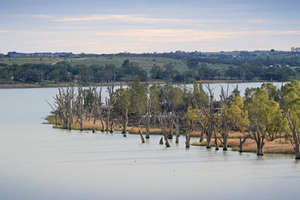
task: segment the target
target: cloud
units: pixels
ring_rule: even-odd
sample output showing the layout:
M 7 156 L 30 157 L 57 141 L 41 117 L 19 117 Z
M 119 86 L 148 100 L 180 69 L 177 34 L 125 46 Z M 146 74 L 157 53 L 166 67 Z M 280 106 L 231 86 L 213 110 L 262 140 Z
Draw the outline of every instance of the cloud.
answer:
M 212 41 L 229 38 L 233 39 L 239 37 L 247 37 L 254 36 L 258 38 L 261 36 L 269 36 L 271 37 L 275 35 L 285 36 L 296 35 L 300 35 L 300 31 L 295 30 L 277 31 L 271 30 L 249 31 L 208 31 L 204 30 L 182 29 L 141 29 L 119 30 L 110 30 L 102 31 L 88 30 L 83 30 L 79 27 L 76 27 L 79 29 L 75 30 L 51 31 L 52 32 L 42 31 L 37 32 L 31 31 L 23 31 L 17 32 L 25 35 L 29 35 L 33 36 L 62 38 L 62 40 L 56 39 L 49 41 L 49 43 L 56 43 L 63 42 L 63 39 L 74 38 L 80 38 L 93 40 L 98 41 L 104 40 L 117 41 L 129 41 L 158 42 L 162 43 L 181 42 L 197 42 Z
M 53 20 L 53 21 L 64 22 L 74 22 L 79 21 L 77 22 L 92 21 L 115 21 L 126 22 L 147 23 L 171 23 L 186 22 L 190 22 L 197 23 L 195 22 L 202 23 L 219 23 L 224 21 L 222 20 L 206 20 L 188 19 L 168 18 L 155 18 L 149 17 L 142 15 L 137 15 L 139 14 L 135 15 L 88 15 L 73 17 L 62 17 L 54 19 Z
M 17 15 L 17 17 L 26 17 L 42 19 L 48 20 L 54 22 L 68 23 L 69 22 L 78 22 L 82 23 L 86 22 L 104 22 L 108 23 L 115 22 L 128 23 L 151 24 L 173 24 L 177 25 L 181 24 L 182 25 L 189 24 L 198 25 L 204 23 L 213 23 L 211 24 L 220 23 L 234 23 L 238 22 L 240 23 L 263 24 L 279 24 L 283 22 L 273 21 L 264 19 L 201 19 L 179 18 L 162 18 L 154 17 L 138 14 L 117 14 L 95 15 L 90 15 L 68 16 L 55 16 L 39 14 L 32 15 Z M 284 22 L 285 23 L 299 23 L 297 22 Z
M 0 30 L 0 33 L 7 33 L 12 31 L 4 30 Z

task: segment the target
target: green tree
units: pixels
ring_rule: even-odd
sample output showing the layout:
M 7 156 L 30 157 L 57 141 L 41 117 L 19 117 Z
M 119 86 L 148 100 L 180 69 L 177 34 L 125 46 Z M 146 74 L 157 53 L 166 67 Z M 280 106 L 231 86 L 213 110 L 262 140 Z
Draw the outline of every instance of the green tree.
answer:
M 257 155 L 263 155 L 263 148 L 265 144 L 264 142 L 268 134 L 272 134 L 274 130 L 273 125 L 281 125 L 275 122 L 278 122 L 277 118 L 282 115 L 282 111 L 279 107 L 279 103 L 271 99 L 271 101 L 265 89 L 257 89 L 255 93 L 251 95 L 249 100 L 246 105 L 248 111 L 250 124 L 249 129 L 251 133 L 252 138 L 256 141 L 257 147 Z
M 284 101 L 284 105 L 283 105 L 288 122 L 289 126 L 289 130 L 286 132 L 288 137 L 292 143 L 293 145 L 296 156 L 296 159 L 300 159 L 300 148 L 299 150 L 300 144 L 300 134 L 299 130 L 300 124 L 300 82 L 299 80 L 295 80 L 290 83 L 287 83 L 282 89 Z
M 126 129 L 128 124 L 128 117 L 130 105 L 130 100 L 131 94 L 128 89 L 120 88 L 113 93 L 114 104 L 113 111 L 113 112 L 119 116 L 121 117 L 122 127 L 122 133 L 126 133 Z
M 137 76 L 136 76 L 131 84 L 129 84 L 130 100 L 131 104 L 130 105 L 130 113 L 131 113 L 136 116 L 140 116 L 146 113 L 147 98 L 147 94 L 146 85 L 142 84 L 141 85 L 140 78 Z

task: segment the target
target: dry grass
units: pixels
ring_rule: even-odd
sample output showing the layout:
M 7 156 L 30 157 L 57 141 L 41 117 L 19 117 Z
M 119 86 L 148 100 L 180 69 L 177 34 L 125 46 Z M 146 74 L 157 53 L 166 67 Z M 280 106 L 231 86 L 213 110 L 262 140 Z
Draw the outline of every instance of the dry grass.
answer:
M 162 134 L 161 129 L 157 128 L 150 128 L 149 131 L 149 133 L 154 135 L 158 135 Z M 139 134 L 139 129 L 136 127 L 127 127 L 127 129 L 130 133 L 135 134 Z M 146 129 L 145 128 L 141 128 L 141 131 L 144 133 L 146 133 Z
M 280 142 L 280 138 L 273 141 L 265 141 L 265 143 L 263 151 L 265 153 L 287 154 L 294 154 L 294 152 L 292 144 L 291 145 L 289 141 L 286 141 L 283 137 Z M 256 152 L 257 150 L 257 146 L 255 141 L 251 139 L 248 139 L 243 145 L 243 152 Z M 228 139 L 228 147 L 231 147 L 233 151 L 239 151 L 239 139 L 235 138 L 232 138 Z M 200 143 L 196 142 L 191 145 L 198 146 L 206 146 L 206 141 L 204 141 Z M 214 139 L 212 139 L 211 144 L 211 146 L 215 147 Z M 219 147 L 222 147 L 222 143 L 221 145 L 219 141 L 218 142 Z
M 235 138 L 244 137 L 244 134 L 240 132 L 236 131 L 229 131 L 229 135 L 228 138 Z M 194 132 L 190 132 L 189 135 L 192 137 L 200 137 L 201 133 L 201 131 L 192 131 Z M 221 134 L 220 135 L 218 132 L 217 137 L 222 137 Z

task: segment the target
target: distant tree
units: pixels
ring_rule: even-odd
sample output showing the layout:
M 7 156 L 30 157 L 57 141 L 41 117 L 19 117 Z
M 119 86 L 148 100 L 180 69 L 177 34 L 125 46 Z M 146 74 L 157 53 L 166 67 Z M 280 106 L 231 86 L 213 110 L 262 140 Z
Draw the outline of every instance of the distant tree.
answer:
M 163 71 L 160 66 L 155 65 L 155 67 L 154 65 L 150 71 L 150 74 L 152 79 L 163 79 Z
M 192 77 L 194 78 L 195 73 L 198 69 L 199 68 L 198 61 L 198 60 L 194 58 L 189 58 L 191 59 L 187 59 L 187 61 L 186 61 L 188 69 L 192 72 Z

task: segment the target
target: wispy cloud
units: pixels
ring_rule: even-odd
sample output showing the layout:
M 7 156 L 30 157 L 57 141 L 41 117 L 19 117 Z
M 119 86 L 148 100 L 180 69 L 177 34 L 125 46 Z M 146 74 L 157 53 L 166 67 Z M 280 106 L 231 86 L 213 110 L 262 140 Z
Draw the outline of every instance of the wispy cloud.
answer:
M 145 15 L 137 14 L 117 14 L 95 15 L 90 15 L 68 16 L 55 16 L 47 15 L 38 14 L 34 15 L 16 15 L 19 17 L 26 17 L 42 19 L 47 20 L 54 22 L 62 22 L 60 23 L 69 22 L 78 22 L 82 23 L 87 22 L 107 22 L 105 23 L 114 22 L 128 23 L 151 24 L 193 24 L 195 25 L 203 23 L 237 23 L 235 22 L 241 23 L 264 24 L 270 24 L 281 23 L 275 21 L 258 18 L 259 19 L 201 19 L 179 18 L 171 18 L 153 17 Z M 287 22 L 290 23 L 292 22 Z
M 223 22 L 223 20 L 209 20 L 189 19 L 169 18 L 155 18 L 149 17 L 142 15 L 90 15 L 86 16 L 85 14 L 85 16 L 65 17 L 64 17 L 53 19 L 53 21 L 64 22 L 85 21 L 104 21 L 109 20 L 114 21 L 127 22 L 148 23 L 168 23 L 187 22 L 195 22 L 216 23 Z
M 0 30 L 0 33 L 7 33 L 12 31 L 4 30 Z
M 207 31 L 203 30 L 181 29 L 140 29 L 122 30 L 114 31 L 110 30 L 104 31 L 88 30 L 82 30 L 78 27 L 80 29 L 76 30 L 55 31 L 47 32 L 41 31 L 37 32 L 33 31 L 20 31 L 19 33 L 26 35 L 33 35 L 57 37 L 61 37 L 62 40 L 52 40 L 52 43 L 59 42 L 65 39 L 70 37 L 87 38 L 97 40 L 113 40 L 117 41 L 121 40 L 140 41 L 154 41 L 163 43 L 174 42 L 190 42 L 211 41 L 229 38 L 233 39 L 239 37 L 256 36 L 254 37 L 279 35 L 283 36 L 300 35 L 300 31 L 296 30 L 279 31 L 273 30 L 244 31 Z
M 196 41 L 201 41 L 215 39 L 227 38 L 232 37 L 252 35 L 299 35 L 300 31 L 296 31 L 292 30 L 288 31 L 275 31 L 271 30 L 263 31 L 205 31 L 201 30 L 183 29 L 137 29 L 135 30 L 121 31 L 117 32 L 113 32 L 107 31 L 108 32 L 96 31 L 90 31 L 86 32 L 86 34 L 102 36 L 123 37 L 135 37 L 133 38 L 142 37 L 161 37 L 167 40 L 171 38 L 186 38 L 183 40 Z

